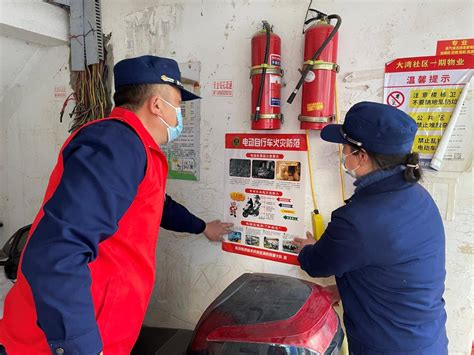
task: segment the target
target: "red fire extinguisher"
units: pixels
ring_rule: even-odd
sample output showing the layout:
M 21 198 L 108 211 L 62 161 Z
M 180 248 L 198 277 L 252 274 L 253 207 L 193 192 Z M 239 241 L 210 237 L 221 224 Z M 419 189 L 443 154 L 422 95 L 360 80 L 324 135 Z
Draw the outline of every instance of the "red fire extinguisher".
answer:
M 333 121 L 335 116 L 334 100 L 335 94 L 335 86 L 336 74 L 339 70 L 337 63 L 337 58 L 338 30 L 341 24 L 341 18 L 337 15 L 327 15 L 313 9 L 309 8 L 307 14 L 311 11 L 317 14 L 305 22 L 303 26 L 312 25 L 308 28 L 303 30 L 305 37 L 304 64 L 301 77 L 295 89 L 290 96 L 287 102 L 292 103 L 301 86 L 303 86 L 300 120 L 300 128 L 307 130 L 320 130 Z M 332 19 L 336 19 L 337 23 L 334 26 L 329 23 Z
M 263 25 L 263 29 L 255 34 L 252 38 L 251 43 L 251 48 L 252 66 L 250 75 L 252 83 L 251 117 L 252 127 L 253 130 L 273 130 L 280 129 L 283 116 L 281 113 L 281 83 L 283 72 L 281 65 L 281 40 L 279 36 L 272 32 L 272 28 L 267 21 L 262 21 Z

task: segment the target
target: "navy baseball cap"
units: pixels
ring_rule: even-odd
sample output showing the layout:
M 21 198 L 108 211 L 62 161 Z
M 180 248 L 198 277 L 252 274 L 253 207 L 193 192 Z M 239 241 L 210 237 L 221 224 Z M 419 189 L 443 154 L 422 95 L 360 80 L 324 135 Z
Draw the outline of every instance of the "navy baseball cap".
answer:
M 393 155 L 400 155 L 410 153 L 413 145 L 414 138 L 418 128 L 416 122 L 408 115 L 404 112 L 394 107 L 388 105 L 372 102 L 360 102 L 351 107 L 347 113 L 344 124 L 335 124 L 327 125 L 321 132 L 321 138 L 326 141 L 335 143 L 346 144 L 352 144 L 373 153 Z
M 125 59 L 117 63 L 114 67 L 114 71 L 115 89 L 125 85 L 148 84 L 168 84 L 177 88 L 181 91 L 182 101 L 188 101 L 202 98 L 185 89 L 181 81 L 181 74 L 177 63 L 174 59 L 160 57 L 149 55 L 138 57 Z

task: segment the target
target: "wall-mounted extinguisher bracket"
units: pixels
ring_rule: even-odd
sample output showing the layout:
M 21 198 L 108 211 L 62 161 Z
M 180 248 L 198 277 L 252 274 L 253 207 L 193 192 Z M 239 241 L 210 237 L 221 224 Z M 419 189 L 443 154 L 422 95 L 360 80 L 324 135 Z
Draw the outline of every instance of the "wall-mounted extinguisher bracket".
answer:
M 319 127 L 320 126 L 324 127 L 326 125 L 334 121 L 335 117 L 335 115 L 327 116 L 317 116 L 319 117 L 307 116 L 299 115 L 297 119 L 301 122 L 300 127 L 302 129 L 315 129 L 314 127 L 315 125 Z M 323 128 L 319 128 L 317 129 L 321 129 Z
M 280 37 L 273 33 L 272 26 L 266 21 L 262 21 L 263 30 L 259 31 L 252 37 L 251 46 L 252 68 L 251 66 L 250 76 L 252 83 L 251 118 L 252 130 L 273 130 L 280 129 L 283 118 L 281 112 L 281 83 L 284 72 L 281 66 L 281 41 Z
M 266 74 L 275 74 L 281 76 L 283 76 L 283 69 L 279 67 L 270 65 L 263 64 L 251 68 L 251 72 L 250 77 L 257 74 L 262 74 L 265 67 L 266 71 Z
M 309 60 L 304 62 L 304 66 L 309 65 L 310 65 L 312 70 L 331 70 L 336 72 L 337 73 L 339 72 L 340 68 L 338 64 L 329 62 L 325 62 L 320 60 L 316 61 Z
M 304 57 L 300 80 L 287 101 L 290 105 L 301 87 L 303 88 L 301 106 L 301 112 L 298 118 L 300 122 L 300 128 L 306 130 L 319 130 L 328 124 L 333 122 L 335 117 L 335 106 L 334 95 L 336 75 L 339 71 L 339 66 L 337 60 L 338 31 L 341 24 L 341 18 L 337 15 L 327 15 L 314 9 L 308 8 L 303 28 L 303 32 L 305 36 Z M 337 21 L 334 27 L 331 23 L 332 19 Z M 309 13 L 313 14 L 313 17 L 307 19 Z

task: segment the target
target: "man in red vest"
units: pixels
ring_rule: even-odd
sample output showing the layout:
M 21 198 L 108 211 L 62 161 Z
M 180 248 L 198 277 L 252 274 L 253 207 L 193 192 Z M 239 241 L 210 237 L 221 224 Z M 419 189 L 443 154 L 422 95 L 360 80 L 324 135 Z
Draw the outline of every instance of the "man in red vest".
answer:
M 116 107 L 108 118 L 101 119 L 84 126 L 69 137 L 60 152 L 57 164 L 51 175 L 43 204 L 34 222 L 20 262 L 17 282 L 6 297 L 3 318 L 0 322 L 0 343 L 8 355 L 61 354 L 129 354 L 138 336 L 154 284 L 155 276 L 155 250 L 163 209 L 167 172 L 167 159 L 158 146 L 177 138 L 183 129 L 180 102 L 200 98 L 185 89 L 181 83 L 178 65 L 174 60 L 152 56 L 125 59 L 114 66 L 115 90 L 114 100 Z

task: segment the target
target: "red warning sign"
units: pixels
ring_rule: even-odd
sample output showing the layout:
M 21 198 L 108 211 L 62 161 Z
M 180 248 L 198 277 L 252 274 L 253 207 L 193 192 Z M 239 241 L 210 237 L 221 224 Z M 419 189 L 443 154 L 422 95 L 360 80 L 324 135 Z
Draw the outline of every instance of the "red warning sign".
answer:
M 474 39 L 462 39 L 446 40 L 442 40 L 437 42 L 437 46 L 436 55 L 446 55 L 469 54 L 474 54 Z
M 403 93 L 399 91 L 392 91 L 394 92 L 389 93 L 387 97 L 387 104 L 397 108 L 403 105 L 405 98 Z

